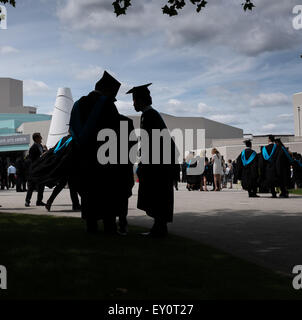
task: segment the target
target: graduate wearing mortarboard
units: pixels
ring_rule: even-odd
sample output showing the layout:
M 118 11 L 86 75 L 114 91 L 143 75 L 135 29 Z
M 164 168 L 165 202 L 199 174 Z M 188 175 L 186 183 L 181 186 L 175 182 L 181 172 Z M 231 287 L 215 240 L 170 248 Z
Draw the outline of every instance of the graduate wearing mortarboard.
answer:
M 276 198 L 276 187 L 279 186 L 279 182 L 277 170 L 277 161 L 279 154 L 281 148 L 275 143 L 275 138 L 273 135 L 269 135 L 268 140 L 269 144 L 262 147 L 261 154 L 259 161 L 259 164 L 261 179 L 263 186 L 269 189 L 272 194 L 272 198 Z
M 94 91 L 90 92 L 88 96 L 84 96 L 74 104 L 71 114 L 70 125 L 70 131 L 78 150 L 78 157 L 73 160 L 76 167 L 76 173 L 82 201 L 82 218 L 86 220 L 87 226 L 87 231 L 93 233 L 97 232 L 98 226 L 97 221 L 103 218 L 104 224 L 104 231 L 107 233 L 116 233 L 116 216 L 123 216 L 127 215 L 128 205 L 128 198 L 131 194 L 131 190 L 133 185 L 133 175 L 132 166 L 122 166 L 118 164 L 110 164 L 102 165 L 98 162 L 97 155 L 98 150 L 104 142 L 98 142 L 97 139 L 98 132 L 102 129 L 113 129 L 117 134 L 117 138 L 119 138 L 120 120 L 128 121 L 131 131 L 133 127 L 132 120 L 120 115 L 114 103 L 117 94 L 121 84 L 108 73 L 105 71 L 103 77 L 96 83 Z
M 276 164 L 278 177 L 279 179 L 279 184 L 281 192 L 279 196 L 279 197 L 284 198 L 288 198 L 288 189 L 290 185 L 291 170 L 291 166 L 294 162 L 294 160 L 289 152 L 283 144 L 281 140 L 282 139 L 276 139 L 276 143 L 280 149 Z
M 161 158 L 160 164 L 152 164 L 152 129 L 168 129 L 160 114 L 156 110 L 152 108 L 152 100 L 149 89 L 147 89 L 152 83 L 133 88 L 126 93 L 132 94 L 134 107 L 137 112 L 142 112 L 140 127 L 148 132 L 149 140 L 149 164 L 139 163 L 137 172 L 139 179 L 139 186 L 137 207 L 145 211 L 148 216 L 154 218 L 154 224 L 149 233 L 145 234 L 151 236 L 164 236 L 168 234 L 167 224 L 173 220 L 174 202 L 174 195 L 173 182 L 179 174 L 180 169 L 180 165 L 175 163 L 175 157 L 177 157 L 177 151 L 173 139 L 171 139 L 171 164 L 164 164 L 162 159 L 164 147 L 162 139 L 161 142 L 160 150 Z
M 246 147 L 241 153 L 238 157 L 236 162 L 237 166 L 237 177 L 241 182 L 243 189 L 248 191 L 249 197 L 258 197 L 257 192 L 259 174 L 258 173 L 258 156 L 256 152 L 252 148 L 252 144 L 251 140 L 247 140 L 243 142 L 245 143 Z

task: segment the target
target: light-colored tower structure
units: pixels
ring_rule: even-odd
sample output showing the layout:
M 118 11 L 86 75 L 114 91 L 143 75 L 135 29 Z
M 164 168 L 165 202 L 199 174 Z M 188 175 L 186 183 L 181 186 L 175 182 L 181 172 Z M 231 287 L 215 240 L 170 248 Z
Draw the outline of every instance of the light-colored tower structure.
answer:
M 50 148 L 54 146 L 62 137 L 68 135 L 70 116 L 73 105 L 74 104 L 70 88 L 59 88 L 57 94 L 54 110 L 52 118 L 48 137 L 47 142 L 47 147 Z
M 300 93 L 294 94 L 293 98 L 294 114 L 295 135 L 296 136 L 302 136 L 302 92 Z

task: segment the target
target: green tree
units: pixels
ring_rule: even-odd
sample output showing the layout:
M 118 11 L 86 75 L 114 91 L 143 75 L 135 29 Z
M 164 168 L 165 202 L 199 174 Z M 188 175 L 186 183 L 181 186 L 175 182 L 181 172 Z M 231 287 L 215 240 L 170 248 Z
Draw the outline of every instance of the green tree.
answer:
M 188 1 L 188 0 L 167 0 L 167 4 L 163 7 L 162 8 L 163 14 L 166 14 L 170 16 L 174 16 L 178 15 L 179 10 L 183 9 Z M 132 5 L 131 0 L 117 0 L 112 3 L 113 5 L 116 16 L 126 14 L 128 8 Z M 196 10 L 198 13 L 203 9 L 205 8 L 208 2 L 209 1 L 201 0 L 189 0 L 191 4 L 195 6 Z M 252 10 L 255 6 L 252 1 L 253 0 L 243 0 L 246 2 L 242 3 L 242 4 L 244 11 L 251 10 Z

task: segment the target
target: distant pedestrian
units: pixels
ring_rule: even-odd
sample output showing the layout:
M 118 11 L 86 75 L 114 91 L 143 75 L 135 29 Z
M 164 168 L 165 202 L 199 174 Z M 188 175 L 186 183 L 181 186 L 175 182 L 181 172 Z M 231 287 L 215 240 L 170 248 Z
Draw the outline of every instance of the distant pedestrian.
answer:
M 14 188 L 16 183 L 16 169 L 14 165 L 12 164 L 11 163 L 7 170 L 8 182 L 8 187 L 11 188 L 11 187 Z
M 215 188 L 214 191 L 220 191 L 221 189 L 221 176 L 223 172 L 222 162 L 222 158 L 219 152 L 216 148 L 213 148 L 211 154 L 212 152 L 213 157 L 212 158 L 213 169 L 214 179 L 214 184 Z
M 45 150 L 45 147 L 42 146 L 42 137 L 40 133 L 34 133 L 32 137 L 34 142 L 29 151 L 29 158 L 32 166 L 36 160 L 38 160 Z M 28 189 L 25 201 L 25 207 L 29 207 L 33 191 L 36 189 L 38 193 L 37 198 L 36 205 L 39 206 L 45 206 L 45 202 L 44 204 L 43 201 L 44 185 L 40 184 L 33 183 L 33 182 L 29 180 L 28 182 Z M 29 178 L 30 180 L 30 172 L 29 174 Z
M 230 185 L 229 189 L 232 189 L 233 185 L 234 172 L 233 167 L 232 160 L 228 160 L 228 164 L 226 170 L 226 182 L 229 183 L 230 183 Z
M 23 157 L 19 157 L 16 161 L 16 191 L 19 192 L 23 192 L 27 191 L 26 184 L 26 165 L 25 160 Z
M 201 189 L 202 191 L 202 187 L 204 191 L 208 191 L 207 186 L 208 182 L 212 180 L 211 179 L 212 171 L 211 173 L 212 168 L 209 162 L 209 160 L 206 156 L 205 161 L 205 166 L 204 171 L 202 175 Z
M 182 183 L 186 183 L 187 181 L 187 166 L 186 159 L 183 159 L 183 162 L 181 166 L 182 174 Z

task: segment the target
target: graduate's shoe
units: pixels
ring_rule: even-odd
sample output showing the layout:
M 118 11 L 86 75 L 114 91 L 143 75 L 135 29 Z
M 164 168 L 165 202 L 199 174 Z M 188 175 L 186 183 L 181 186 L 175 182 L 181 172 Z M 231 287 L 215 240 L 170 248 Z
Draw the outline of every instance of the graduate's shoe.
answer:
M 30 202 L 26 201 L 25 203 L 25 207 L 30 207 Z
M 46 208 L 49 213 L 51 209 L 51 204 L 50 203 L 46 203 L 45 205 L 45 209 Z
M 270 197 L 272 198 L 277 198 L 277 195 L 275 194 Z
M 41 202 L 36 202 L 36 206 L 46 206 L 46 204 L 44 202 L 40 201 Z

